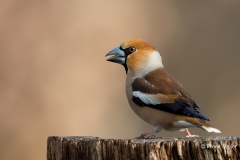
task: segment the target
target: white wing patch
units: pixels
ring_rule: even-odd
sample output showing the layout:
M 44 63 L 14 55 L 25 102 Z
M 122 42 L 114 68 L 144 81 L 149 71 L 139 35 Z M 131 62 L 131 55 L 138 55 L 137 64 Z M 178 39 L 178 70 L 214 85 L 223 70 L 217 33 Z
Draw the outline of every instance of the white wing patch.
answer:
M 157 97 L 155 95 L 151 94 L 146 94 L 139 91 L 134 91 L 133 93 L 133 97 L 134 96 L 138 98 L 143 102 L 146 104 L 153 104 L 151 105 L 161 104 L 161 103 Z

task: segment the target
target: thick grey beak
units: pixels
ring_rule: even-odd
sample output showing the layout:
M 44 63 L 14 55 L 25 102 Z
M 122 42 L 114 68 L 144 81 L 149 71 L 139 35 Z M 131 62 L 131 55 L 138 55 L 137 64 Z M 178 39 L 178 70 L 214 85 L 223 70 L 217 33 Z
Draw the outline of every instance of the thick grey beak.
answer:
M 121 64 L 125 64 L 125 55 L 124 51 L 119 47 L 121 46 L 119 46 L 115 48 L 106 54 L 106 56 L 115 55 L 107 59 L 107 61 L 108 61 Z

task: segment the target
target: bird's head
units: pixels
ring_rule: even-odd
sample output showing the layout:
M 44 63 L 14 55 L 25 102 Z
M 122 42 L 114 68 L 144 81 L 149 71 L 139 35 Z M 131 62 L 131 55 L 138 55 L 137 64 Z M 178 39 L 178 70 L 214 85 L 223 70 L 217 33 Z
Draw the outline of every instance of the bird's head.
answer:
M 158 51 L 149 43 L 143 40 L 139 39 L 131 39 L 124 42 L 119 46 L 118 46 L 112 50 L 108 53 L 107 52 L 106 56 L 114 55 L 106 60 L 112 62 L 113 62 L 121 64 L 125 67 L 127 74 L 130 73 L 137 76 L 142 76 L 155 69 L 163 67 L 162 60 L 162 59 Z

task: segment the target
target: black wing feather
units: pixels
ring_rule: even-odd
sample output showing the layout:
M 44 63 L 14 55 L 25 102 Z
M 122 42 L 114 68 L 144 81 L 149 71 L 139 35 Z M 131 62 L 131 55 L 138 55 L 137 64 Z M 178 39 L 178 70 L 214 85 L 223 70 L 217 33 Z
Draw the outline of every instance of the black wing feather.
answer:
M 200 118 L 198 119 L 210 121 L 210 119 L 202 114 L 196 104 L 194 102 L 195 107 L 191 107 L 184 103 L 177 100 L 176 99 L 174 103 L 156 104 L 157 105 L 149 104 L 145 104 L 142 100 L 137 97 L 133 96 L 132 99 L 136 104 L 143 107 L 144 106 L 146 106 L 155 109 L 176 114 L 188 116 L 195 118 Z

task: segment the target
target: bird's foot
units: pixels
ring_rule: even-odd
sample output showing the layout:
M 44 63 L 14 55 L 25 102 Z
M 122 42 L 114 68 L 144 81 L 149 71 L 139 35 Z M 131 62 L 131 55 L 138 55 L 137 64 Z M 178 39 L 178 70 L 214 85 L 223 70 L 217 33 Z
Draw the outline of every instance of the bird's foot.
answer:
M 189 132 L 187 128 L 186 129 L 186 137 L 200 137 L 197 135 L 193 135 Z
M 199 137 L 199 135 L 186 135 L 186 137 Z
M 155 135 L 153 134 L 154 132 L 152 129 L 151 131 L 147 131 L 140 134 L 139 136 L 135 137 L 135 139 L 148 139 L 155 138 Z

